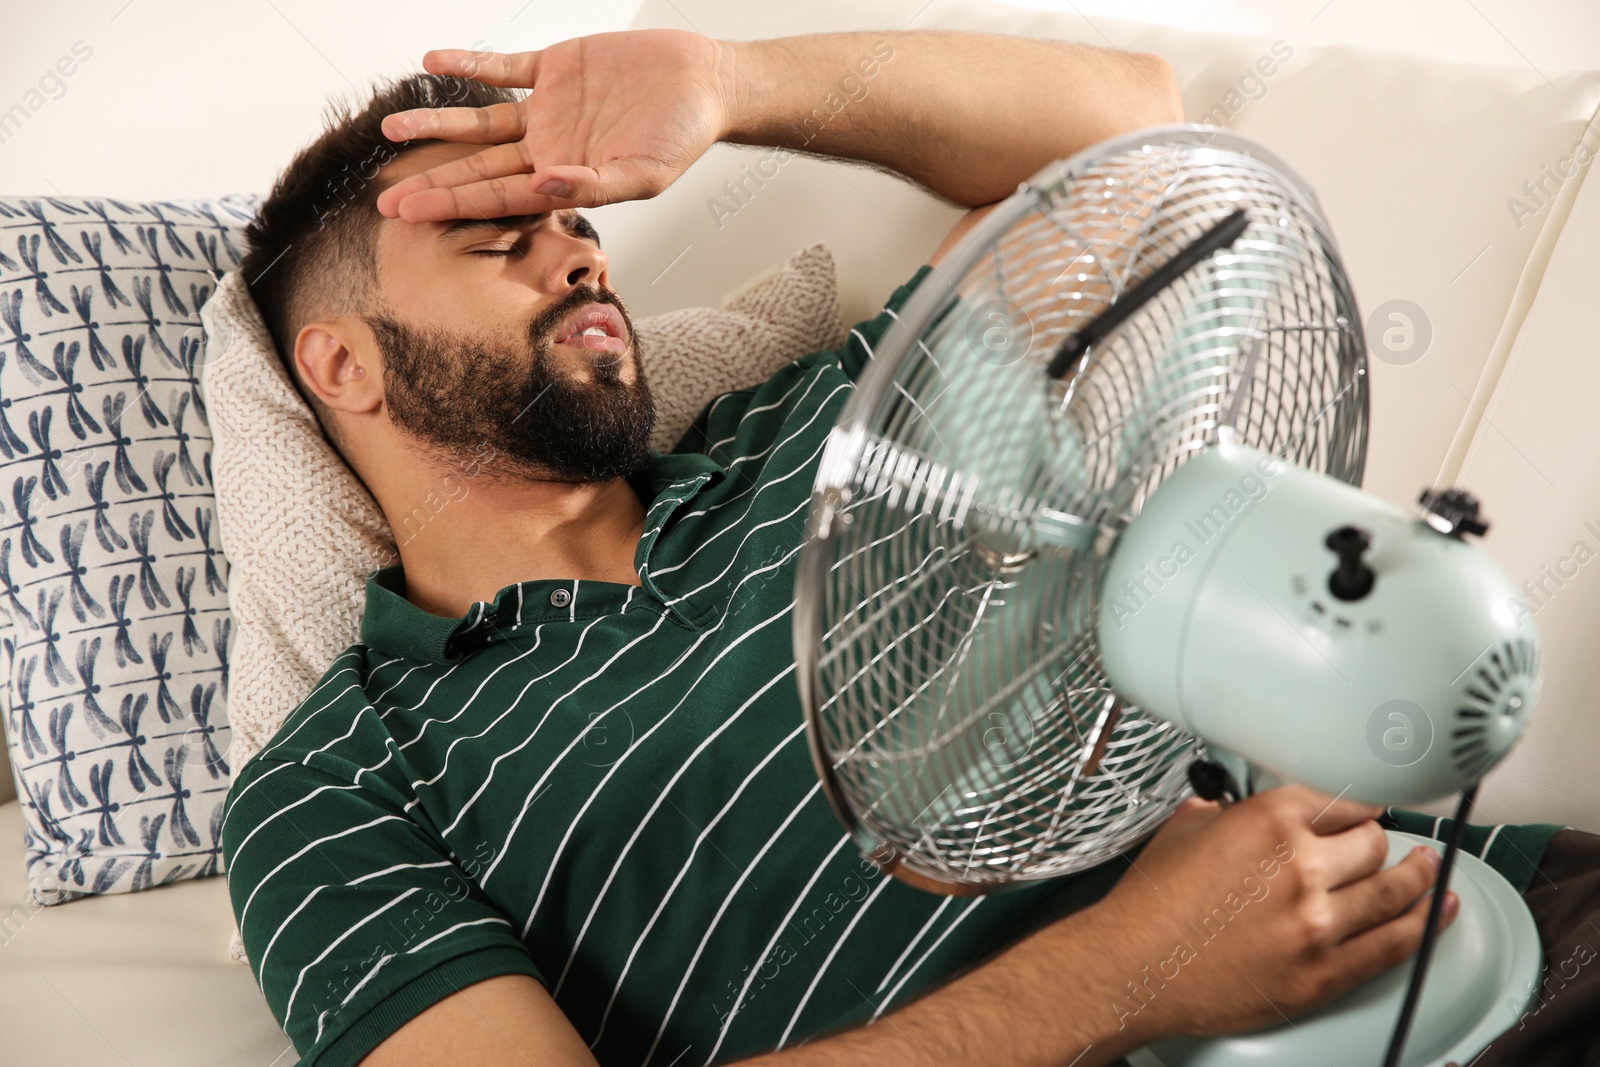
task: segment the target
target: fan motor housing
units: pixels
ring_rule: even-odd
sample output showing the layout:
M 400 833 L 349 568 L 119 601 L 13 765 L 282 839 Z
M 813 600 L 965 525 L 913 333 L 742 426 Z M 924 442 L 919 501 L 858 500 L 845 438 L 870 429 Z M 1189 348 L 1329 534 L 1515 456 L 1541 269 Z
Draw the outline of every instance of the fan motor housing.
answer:
M 1221 442 L 1194 456 L 1161 482 L 1116 542 L 1101 591 L 1098 631 L 1106 675 L 1124 698 L 1277 776 L 1374 804 L 1417 803 L 1446 796 L 1480 779 L 1522 735 L 1539 690 L 1539 637 L 1510 579 L 1485 552 L 1339 480 L 1297 466 L 1248 446 Z M 1362 532 L 1360 565 L 1370 570 L 1370 587 L 1352 599 L 1339 575 L 1351 573 L 1347 527 Z

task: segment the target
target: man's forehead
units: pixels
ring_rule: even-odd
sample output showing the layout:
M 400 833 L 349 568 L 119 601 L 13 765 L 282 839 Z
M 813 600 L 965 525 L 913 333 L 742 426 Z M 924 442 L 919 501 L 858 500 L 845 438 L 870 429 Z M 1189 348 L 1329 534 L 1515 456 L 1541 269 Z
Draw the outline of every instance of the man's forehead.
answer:
M 380 167 L 376 180 L 378 193 L 408 177 L 480 151 L 482 146 L 441 141 L 419 145 L 406 151 L 390 162 Z M 386 231 L 412 230 L 414 225 L 397 218 L 382 217 L 381 229 Z M 441 231 L 451 224 L 447 222 L 415 224 L 414 230 L 418 235 L 431 234 Z M 556 214 L 562 216 L 579 214 L 576 208 L 559 210 Z
M 450 161 L 471 155 L 481 150 L 482 146 L 444 141 L 428 141 L 406 150 L 389 162 L 382 165 L 379 171 L 380 185 L 386 186 L 402 179 Z

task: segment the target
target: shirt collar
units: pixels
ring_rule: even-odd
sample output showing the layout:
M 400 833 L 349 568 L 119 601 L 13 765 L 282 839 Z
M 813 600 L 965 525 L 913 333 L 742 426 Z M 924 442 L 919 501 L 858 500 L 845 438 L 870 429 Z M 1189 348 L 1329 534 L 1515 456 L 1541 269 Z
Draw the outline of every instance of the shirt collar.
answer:
M 534 612 L 543 610 L 551 589 L 564 586 L 575 590 L 579 583 L 569 580 L 519 582 L 500 589 L 493 602 L 476 601 L 463 617 L 445 617 L 427 612 L 406 599 L 403 564 L 397 563 L 368 574 L 365 585 L 365 606 L 360 629 L 361 643 L 420 662 L 451 662 L 493 640 L 496 619 L 505 620 L 514 609 L 527 621 L 542 621 Z M 634 561 L 646 591 L 663 603 L 666 599 L 656 586 L 649 567 L 651 551 L 674 513 L 683 503 L 726 476 L 724 468 L 702 453 L 665 454 L 650 452 L 645 467 L 627 479 L 647 508 L 644 528 Z M 677 613 L 684 624 L 696 629 L 706 624 L 706 608 L 686 605 L 665 610 Z

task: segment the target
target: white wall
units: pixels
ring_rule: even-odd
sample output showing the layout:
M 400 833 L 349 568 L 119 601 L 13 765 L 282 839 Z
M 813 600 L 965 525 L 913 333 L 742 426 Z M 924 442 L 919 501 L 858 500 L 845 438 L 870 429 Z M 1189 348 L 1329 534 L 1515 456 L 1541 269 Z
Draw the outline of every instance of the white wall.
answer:
M 570 37 L 626 28 L 639 0 L 588 0 L 576 5 L 542 0 L 366 0 L 332 3 L 320 0 L 89 0 L 81 3 L 19 4 L 7 11 L 0 37 L 0 112 L 12 106 L 78 40 L 93 54 L 69 79 L 59 99 L 49 99 L 0 148 L 0 188 L 9 193 L 105 194 L 139 198 L 169 198 L 264 190 L 293 152 L 319 131 L 322 106 L 328 96 L 363 89 L 372 78 L 420 69 L 421 56 L 429 48 L 477 46 L 509 51 L 539 48 Z
M 479 46 L 508 50 L 534 49 L 575 35 L 626 28 L 640 0 L 588 0 L 580 5 L 539 0 L 342 0 L 211 0 L 86 0 L 80 3 L 18 4 L 6 13 L 0 40 L 0 113 L 19 103 L 42 104 L 0 146 L 0 188 L 9 193 L 97 194 L 168 198 L 263 190 L 284 161 L 316 131 L 323 102 L 330 94 L 351 92 L 374 76 L 416 69 L 427 48 Z M 1257 32 L 1298 42 L 1346 42 L 1422 51 L 1488 62 L 1524 62 L 1540 72 L 1600 67 L 1600 4 L 1584 0 L 1079 0 L 1020 0 L 1026 5 L 1077 11 L 1090 24 L 1104 15 L 1209 29 Z M 30 98 L 27 93 L 79 42 L 92 53 L 69 77 Z
M 1089 21 L 1102 16 L 1212 31 L 1253 33 L 1272 38 L 1283 37 L 1296 44 L 1353 44 L 1423 53 L 1484 63 L 1524 64 L 1544 73 L 1600 67 L 1600 6 L 1587 0 L 1075 0 L 1007 0 L 1020 6 L 1077 11 Z
M 418 70 L 423 52 L 433 47 L 481 47 L 510 51 L 542 47 L 573 36 L 628 28 L 642 0 L 590 0 L 580 5 L 544 0 L 210 0 L 84 0 L 78 3 L 34 4 L 6 17 L 0 37 L 0 123 L 15 104 L 30 112 L 17 129 L 0 126 L 0 189 L 11 194 L 107 195 L 134 198 L 175 198 L 266 191 L 278 169 L 320 130 L 324 103 L 332 94 L 358 98 L 372 78 Z M 1017 0 L 1021 5 L 1058 10 L 1080 25 L 1075 38 L 1117 46 L 1118 20 L 1139 19 L 1193 28 L 1263 34 L 1300 44 L 1351 43 L 1432 53 L 1489 63 L 1524 63 L 1546 75 L 1565 68 L 1600 69 L 1600 5 L 1586 0 L 1092 0 Z M 687 243 L 682 195 L 661 202 L 616 205 L 596 218 L 612 256 L 612 277 L 636 316 L 719 301 L 726 287 L 687 262 L 665 284 L 656 284 L 664 268 Z M 714 255 L 722 274 L 744 279 L 772 264 L 772 252 L 749 243 L 723 242 Z M 888 293 L 858 284 L 861 265 L 840 262 L 845 323 L 871 313 Z M 749 5 L 775 0 L 724 0 L 737 21 L 806 26 L 803 6 L 758 15 Z M 954 221 L 956 210 L 929 198 L 893 224 Z M 855 169 L 851 196 L 882 194 L 895 179 Z M 719 145 L 700 166 L 732 173 L 748 158 Z M 915 26 L 916 3 L 896 3 L 895 25 Z M 801 158 L 789 167 L 810 172 L 825 165 Z M 70 78 L 51 73 L 64 56 Z M 905 248 L 912 262 L 933 251 Z M 812 239 L 828 239 L 820 221 Z

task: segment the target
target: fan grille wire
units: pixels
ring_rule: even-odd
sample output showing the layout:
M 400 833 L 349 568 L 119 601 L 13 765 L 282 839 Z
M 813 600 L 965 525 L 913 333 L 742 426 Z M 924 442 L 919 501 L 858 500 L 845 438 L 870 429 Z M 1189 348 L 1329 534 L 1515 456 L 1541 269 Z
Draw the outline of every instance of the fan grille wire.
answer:
M 829 533 L 806 548 L 826 553 L 814 590 L 819 602 L 812 735 L 828 764 L 824 779 L 869 841 L 888 845 L 910 869 L 936 881 L 984 888 L 1071 873 L 1109 860 L 1158 825 L 1186 793 L 1186 757 L 1199 746 L 1194 737 L 1115 699 L 1094 638 L 1105 557 L 1041 534 L 1037 518 L 1047 508 L 1114 537 L 1172 471 L 1222 434 L 1357 485 L 1364 465 L 1368 401 L 1359 317 L 1336 251 L 1314 202 L 1292 177 L 1244 150 L 1146 143 L 1068 165 L 1054 185 L 1033 188 L 1034 208 L 993 237 L 939 306 L 898 354 L 881 347 L 877 359 L 896 361 L 893 380 L 870 409 L 854 410 L 860 459 L 846 468 L 824 464 L 816 488 L 835 502 Z M 1060 382 L 1048 383 L 1042 369 L 1058 346 L 1124 291 L 1237 207 L 1247 209 L 1251 223 L 1236 244 L 1185 274 L 1097 346 Z

